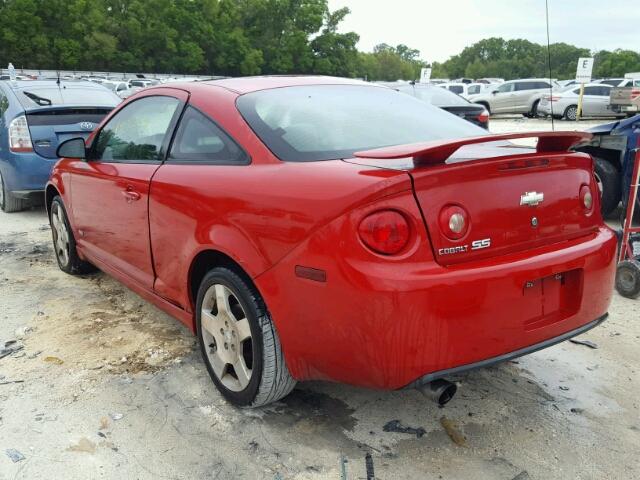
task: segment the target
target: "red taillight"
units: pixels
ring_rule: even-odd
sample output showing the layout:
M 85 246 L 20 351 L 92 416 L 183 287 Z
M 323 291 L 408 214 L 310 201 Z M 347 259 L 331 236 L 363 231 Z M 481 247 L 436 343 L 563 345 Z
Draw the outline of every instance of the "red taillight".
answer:
M 583 185 L 580 190 L 580 201 L 582 206 L 586 213 L 590 213 L 593 209 L 594 200 L 592 192 L 590 187 L 586 185 Z
M 477 120 L 480 122 L 484 123 L 488 122 L 489 118 L 489 113 L 485 110 L 480 114 L 478 115 Z
M 449 239 L 459 239 L 465 236 L 469 227 L 469 220 L 467 212 L 462 207 L 455 205 L 450 205 L 444 207 L 441 211 L 439 219 L 439 222 L 441 230 Z
M 408 243 L 410 236 L 410 227 L 405 217 L 400 213 L 394 210 L 386 210 L 373 213 L 364 218 L 361 222 L 358 228 L 358 232 L 361 239 L 364 244 L 373 251 L 381 254 L 390 255 L 396 254 L 402 251 Z
M 23 115 L 15 118 L 9 125 L 9 147 L 12 152 L 29 152 L 33 150 L 30 134 L 26 117 Z
M 640 89 L 632 89 L 631 92 L 631 100 L 635 100 L 636 98 L 640 97 Z

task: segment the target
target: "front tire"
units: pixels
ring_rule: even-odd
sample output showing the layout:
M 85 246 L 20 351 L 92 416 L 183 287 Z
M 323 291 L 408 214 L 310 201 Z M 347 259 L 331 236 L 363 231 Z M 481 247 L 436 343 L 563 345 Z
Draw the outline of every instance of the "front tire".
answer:
M 6 188 L 1 173 L 0 174 L 0 209 L 6 213 L 11 213 L 20 211 L 25 209 L 28 205 L 27 201 L 16 197 L 11 194 Z
M 601 204 L 601 209 L 602 215 L 606 217 L 616 209 L 621 199 L 621 180 L 620 173 L 616 167 L 610 162 L 602 158 L 594 157 L 594 171 L 600 192 Z
M 219 267 L 212 270 L 202 279 L 197 298 L 196 321 L 197 334 L 204 363 L 216 387 L 227 401 L 239 407 L 257 407 L 277 401 L 290 393 L 296 384 L 287 368 L 277 332 L 264 302 L 254 286 L 231 269 Z
M 95 270 L 94 266 L 80 258 L 77 252 L 75 239 L 69 223 L 66 211 L 61 196 L 56 196 L 52 201 L 50 209 L 50 222 L 54 249 L 59 268 L 66 273 L 73 275 L 77 275 L 89 273 Z

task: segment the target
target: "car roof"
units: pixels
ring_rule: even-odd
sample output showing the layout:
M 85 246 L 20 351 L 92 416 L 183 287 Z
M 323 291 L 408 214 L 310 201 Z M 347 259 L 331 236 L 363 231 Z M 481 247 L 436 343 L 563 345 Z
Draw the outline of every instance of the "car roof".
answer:
M 549 82 L 551 80 L 548 78 L 525 78 L 523 79 L 519 79 L 509 80 L 503 83 L 523 82 L 524 81 L 545 81 Z
M 57 87 L 58 84 L 57 80 L 17 80 L 13 82 L 9 80 L 3 80 L 4 84 L 11 90 L 20 90 L 38 87 L 40 88 L 45 87 Z M 91 89 L 95 88 L 98 89 L 104 88 L 93 82 L 82 80 L 69 80 L 61 79 L 59 84 L 68 87 L 81 87 Z
M 264 76 L 246 77 L 230 78 L 197 82 L 197 84 L 205 84 L 223 87 L 236 93 L 243 94 L 261 90 L 280 88 L 295 86 L 322 85 L 360 85 L 364 86 L 381 87 L 378 85 L 357 80 L 338 77 L 322 76 L 291 76 L 284 75 L 280 76 Z M 185 82 L 184 86 L 188 89 L 189 84 Z

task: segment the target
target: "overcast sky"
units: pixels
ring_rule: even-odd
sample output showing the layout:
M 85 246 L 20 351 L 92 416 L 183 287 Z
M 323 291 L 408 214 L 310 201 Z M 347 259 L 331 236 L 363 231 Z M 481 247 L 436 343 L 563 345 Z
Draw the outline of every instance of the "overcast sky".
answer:
M 507 38 L 524 38 L 537 43 L 546 43 L 545 0 L 328 0 L 332 10 L 346 6 L 352 10 L 341 26 L 341 31 L 356 31 L 360 36 L 359 50 L 370 51 L 377 44 L 382 42 L 395 45 L 402 43 L 420 50 L 422 58 L 427 61 L 443 61 L 479 40 L 493 36 Z M 640 3 L 636 0 L 549 0 L 550 10 L 550 30 L 551 42 L 564 42 L 593 50 L 622 48 L 640 51 Z

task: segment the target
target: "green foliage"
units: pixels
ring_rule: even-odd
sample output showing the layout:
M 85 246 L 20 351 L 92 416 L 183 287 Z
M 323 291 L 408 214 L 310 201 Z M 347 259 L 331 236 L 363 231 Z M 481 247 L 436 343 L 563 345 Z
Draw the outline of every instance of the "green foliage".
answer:
M 418 78 L 424 64 L 419 51 L 402 44 L 394 46 L 381 43 L 370 53 L 359 52 L 356 47 L 360 37 L 354 32 L 341 32 L 339 26 L 350 12 L 347 7 L 331 12 L 327 0 L 0 0 L 0 66 L 12 62 L 17 68 L 174 73 L 224 75 L 287 74 L 322 74 L 390 81 Z M 433 78 L 479 77 L 542 77 L 548 75 L 547 47 L 520 39 L 487 38 L 468 47 L 445 62 L 431 64 Z M 627 50 L 596 52 L 594 77 L 619 76 L 631 71 L 640 71 L 640 53 Z M 573 78 L 578 57 L 592 55 L 588 50 L 563 43 L 551 44 L 552 77 Z
M 497 77 L 506 79 L 549 76 L 549 51 L 551 59 L 551 78 L 568 79 L 575 77 L 578 58 L 595 56 L 593 77 L 618 77 L 632 71 L 640 71 L 640 53 L 626 50 L 618 50 L 614 52 L 602 51 L 593 54 L 589 50 L 564 43 L 551 44 L 548 53 L 546 45 L 540 45 L 522 39 L 506 40 L 499 38 L 488 38 L 480 41 L 466 48 L 459 54 L 440 64 L 434 64 L 432 76 L 436 78 L 445 78 L 468 77 L 472 78 Z

